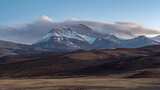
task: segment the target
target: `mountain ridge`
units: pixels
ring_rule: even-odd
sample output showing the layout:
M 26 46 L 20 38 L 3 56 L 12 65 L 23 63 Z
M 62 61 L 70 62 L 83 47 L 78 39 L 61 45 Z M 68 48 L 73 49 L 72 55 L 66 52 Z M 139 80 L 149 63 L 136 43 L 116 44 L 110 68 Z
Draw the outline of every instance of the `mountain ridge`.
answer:
M 71 26 L 68 27 L 68 25 L 64 27 L 56 28 L 55 28 L 52 30 L 47 34 L 46 34 L 42 40 L 34 44 L 33 45 L 33 46 L 37 46 L 43 48 L 53 50 L 57 48 L 62 49 L 59 51 L 63 51 L 64 48 L 64 51 L 68 50 L 69 52 L 72 51 L 83 49 L 82 50 L 100 49 L 111 48 L 109 49 L 118 48 L 135 48 L 152 45 L 160 44 L 160 43 L 144 36 L 139 36 L 132 39 L 121 39 L 113 35 L 101 35 L 101 34 L 96 32 L 84 25 L 80 24 L 79 23 L 76 27 L 75 24 L 73 27 Z M 77 28 L 78 26 L 78 30 Z
M 160 32 L 159 32 L 155 30 L 149 29 L 139 25 L 132 23 L 118 22 L 120 23 L 105 23 L 93 21 L 88 21 L 82 20 L 58 22 L 55 22 L 50 18 L 46 16 L 44 16 L 35 21 L 30 23 L 19 25 L 13 25 L 9 27 L 2 27 L 0 30 L 0 39 L 3 40 L 8 41 L 12 41 L 18 43 L 28 44 L 32 44 L 38 41 L 39 40 L 46 34 L 51 30 L 57 27 L 63 27 L 67 25 L 68 27 L 80 24 L 84 25 L 88 27 L 93 31 L 101 34 L 102 35 L 106 35 L 110 34 L 111 35 L 115 35 L 116 37 L 123 38 L 125 37 L 125 39 L 133 38 L 140 35 L 160 34 Z M 20 36 L 21 38 L 18 37 Z

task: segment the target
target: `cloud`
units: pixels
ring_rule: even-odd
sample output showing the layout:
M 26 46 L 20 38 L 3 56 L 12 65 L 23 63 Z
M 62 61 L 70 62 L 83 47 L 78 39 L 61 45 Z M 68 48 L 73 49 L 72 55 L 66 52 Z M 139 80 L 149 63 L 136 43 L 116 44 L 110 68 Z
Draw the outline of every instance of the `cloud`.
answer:
M 154 29 L 148 28 L 145 27 L 139 24 L 131 22 L 116 22 L 115 25 L 117 25 L 118 28 L 129 31 L 130 32 L 133 34 L 138 35 L 153 35 L 160 34 L 160 31 Z
M 40 17 L 40 20 L 49 21 L 49 22 L 53 22 L 53 19 L 46 15 L 44 15 Z

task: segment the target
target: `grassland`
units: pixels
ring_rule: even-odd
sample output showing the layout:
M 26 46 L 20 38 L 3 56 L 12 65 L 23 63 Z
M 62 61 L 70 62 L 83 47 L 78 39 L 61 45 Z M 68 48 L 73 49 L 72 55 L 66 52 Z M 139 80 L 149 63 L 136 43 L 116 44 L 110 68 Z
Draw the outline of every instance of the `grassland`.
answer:
M 160 79 L 156 79 L 151 78 L 145 79 L 123 79 L 115 78 L 97 77 L 83 77 L 79 78 L 75 78 L 57 79 L 1 79 L 0 82 L 0 90 L 160 90 Z

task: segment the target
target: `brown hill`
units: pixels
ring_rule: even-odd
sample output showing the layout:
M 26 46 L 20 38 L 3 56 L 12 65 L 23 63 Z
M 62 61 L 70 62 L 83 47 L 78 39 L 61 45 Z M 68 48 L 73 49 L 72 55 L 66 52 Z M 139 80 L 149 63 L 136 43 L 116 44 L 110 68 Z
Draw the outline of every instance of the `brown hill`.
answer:
M 95 76 L 100 75 L 121 77 L 132 78 L 137 78 L 160 77 L 160 46 L 151 46 L 147 47 L 134 49 L 122 49 L 124 48 L 116 49 L 103 49 L 99 50 L 83 51 L 78 51 L 70 53 L 60 54 L 49 53 L 47 54 L 25 55 L 17 55 L 1 57 L 1 61 L 3 61 L 0 66 L 0 77 L 3 78 L 50 78 L 61 77 L 86 76 L 91 75 Z

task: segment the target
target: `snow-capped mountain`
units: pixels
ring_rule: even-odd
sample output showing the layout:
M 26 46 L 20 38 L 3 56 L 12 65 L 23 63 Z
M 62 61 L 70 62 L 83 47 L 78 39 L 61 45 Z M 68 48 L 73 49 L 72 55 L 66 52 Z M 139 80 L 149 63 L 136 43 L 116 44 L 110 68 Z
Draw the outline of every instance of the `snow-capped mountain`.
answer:
M 80 49 L 86 50 L 95 49 L 113 48 L 126 47 L 135 47 L 130 45 L 132 45 L 132 42 L 128 42 L 131 40 L 126 40 L 120 39 L 117 37 L 113 35 L 107 34 L 102 34 L 99 32 L 97 32 L 92 29 L 86 25 L 80 24 L 62 24 L 64 25 L 60 25 L 54 26 L 54 27 L 51 31 L 42 38 L 43 39 L 32 45 L 39 47 L 52 50 L 55 51 L 72 51 Z M 144 46 L 138 44 L 137 47 Z M 125 43 L 129 45 L 131 46 L 129 46 L 125 45 Z M 146 45 L 145 42 L 144 44 Z
M 133 23 L 120 22 L 112 23 L 105 23 L 93 21 L 76 21 L 70 20 L 62 22 L 54 22 L 50 17 L 46 16 L 42 16 L 37 20 L 33 22 L 28 24 L 18 25 L 7 27 L 0 27 L 0 40 L 10 41 L 19 43 L 32 44 L 38 41 L 47 34 L 50 30 L 58 28 L 70 27 L 74 28 L 74 29 L 79 31 L 77 26 L 81 24 L 86 26 L 91 29 L 90 30 L 100 34 L 99 36 L 102 36 L 113 35 L 119 38 L 131 39 L 132 38 L 136 37 L 140 35 L 156 34 L 160 34 L 160 32 L 159 32 L 155 30 L 149 29 L 137 24 Z M 83 33 L 85 33 L 84 30 Z M 88 40 L 91 41 L 93 40 Z
M 68 25 L 59 26 L 59 25 L 54 27 L 51 31 L 42 38 L 43 39 L 39 41 L 36 43 L 32 45 L 35 46 L 51 50 L 58 52 L 62 52 L 79 50 L 80 49 L 85 50 L 98 49 L 115 48 L 134 48 L 146 46 L 151 45 L 159 44 L 159 43 L 155 41 L 144 36 L 140 36 L 132 39 L 126 39 L 128 40 L 118 38 L 114 35 L 106 34 L 104 35 L 91 29 L 91 28 L 85 25 L 81 24 L 70 25 L 66 24 Z
M 53 51 L 69 51 L 67 50 L 71 51 L 81 49 L 91 49 L 90 45 L 94 42 L 95 42 L 96 38 L 101 37 L 102 37 L 99 33 L 95 33 L 93 30 L 88 27 L 82 24 L 77 24 L 75 25 L 71 25 L 57 26 L 53 29 L 47 34 L 42 38 L 43 39 L 39 41 L 33 46 L 38 46 L 48 49 L 46 48 L 50 49 L 50 48 L 55 50 Z

